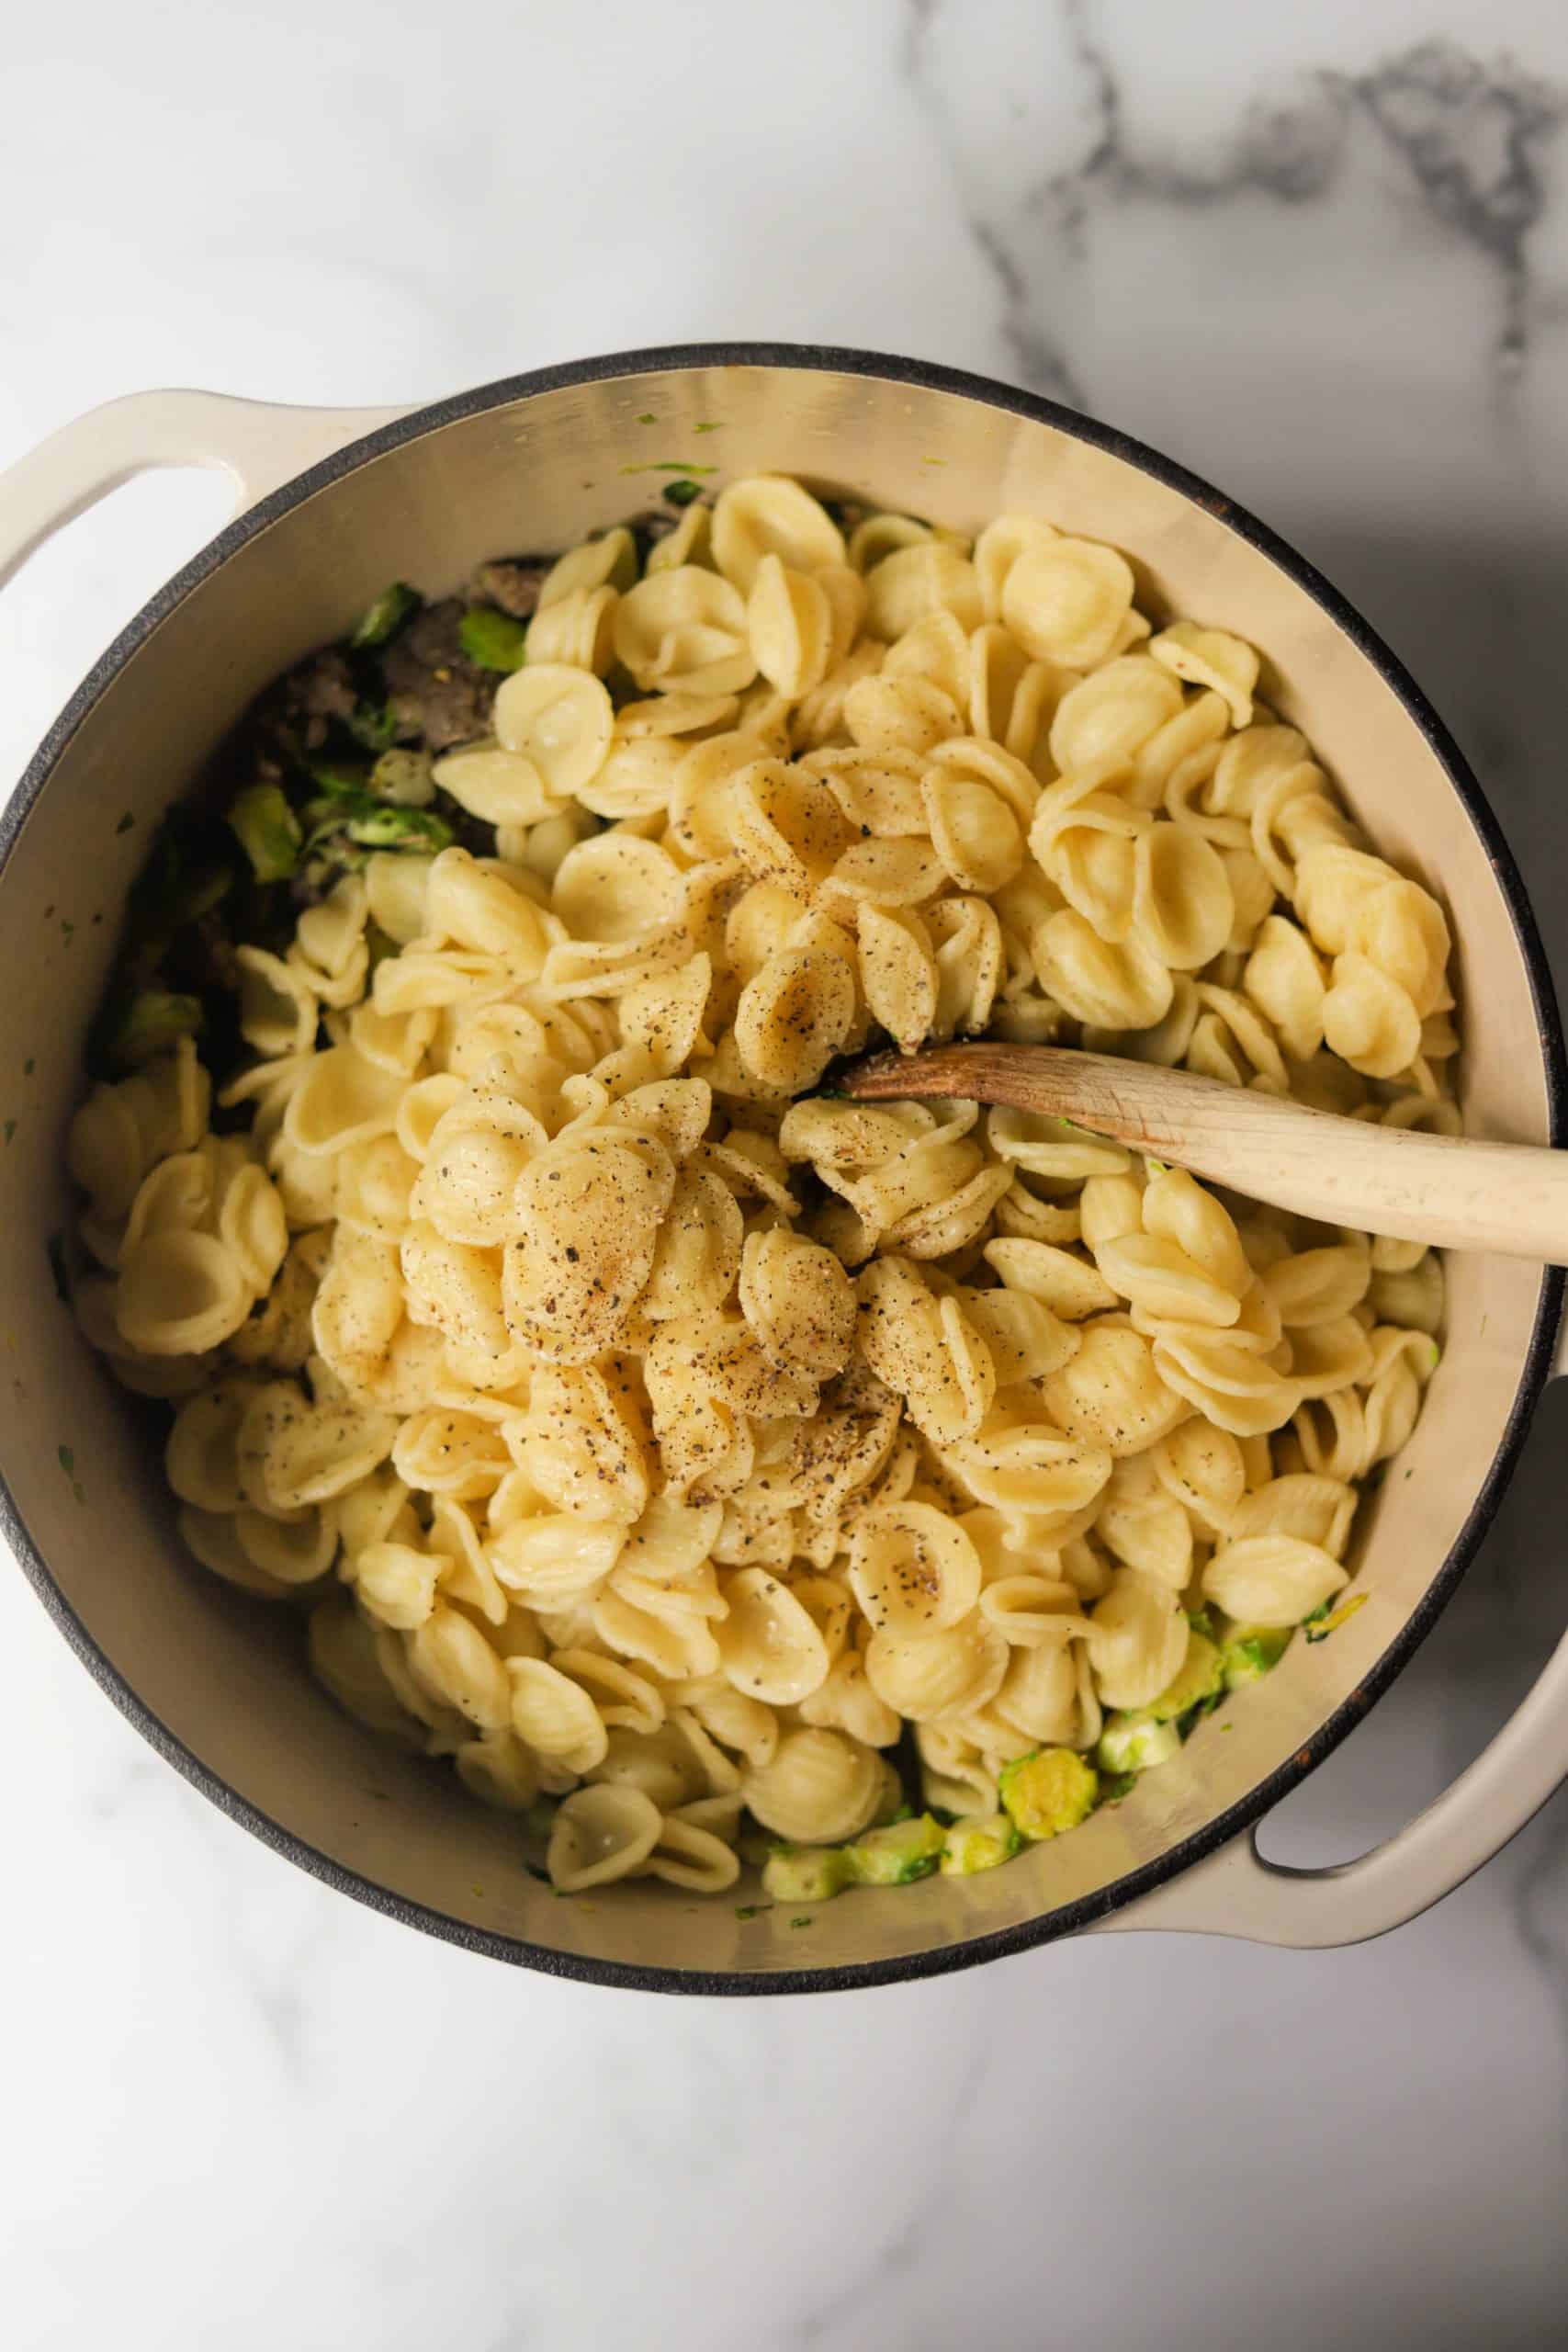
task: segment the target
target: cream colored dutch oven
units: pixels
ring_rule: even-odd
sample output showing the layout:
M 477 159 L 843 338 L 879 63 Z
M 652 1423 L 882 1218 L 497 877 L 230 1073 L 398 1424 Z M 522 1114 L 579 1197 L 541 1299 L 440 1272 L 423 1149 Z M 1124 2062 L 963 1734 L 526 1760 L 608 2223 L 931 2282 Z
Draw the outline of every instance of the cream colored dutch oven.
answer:
M 0 480 L 0 580 L 55 529 L 144 468 L 197 465 L 226 470 L 239 492 L 237 518 L 141 612 L 80 687 L 20 783 L 0 831 L 0 982 L 9 1093 L 34 1065 L 9 1150 L 0 1292 L 10 1391 L 0 1445 L 5 1528 L 24 1571 L 84 1663 L 159 1751 L 237 1821 L 342 1892 L 479 1952 L 606 1984 L 707 1993 L 828 1989 L 939 1973 L 1094 1927 L 1194 1929 L 1304 1947 L 1356 1941 L 1415 1917 L 1495 1853 L 1568 1773 L 1568 1645 L 1483 1758 L 1421 1817 L 1373 1854 L 1335 1871 L 1282 1870 L 1259 1859 L 1253 1825 L 1339 1742 L 1411 1656 L 1455 1587 L 1495 1507 L 1553 1362 L 1562 1275 L 1497 1259 L 1452 1261 L 1445 1351 L 1415 1438 L 1364 1516 L 1360 1572 L 1371 1600 L 1330 1642 L 1293 1645 L 1280 1670 L 1207 1724 L 1128 1801 L 1003 1870 L 821 1906 L 808 1932 L 649 1882 L 584 1903 L 558 1900 L 521 1868 L 513 1826 L 471 1803 L 450 1773 L 374 1742 L 306 1678 L 297 1622 L 231 1592 L 181 1555 L 149 1432 L 85 1347 L 51 1279 L 48 1238 L 66 1221 L 60 1150 L 118 910 L 154 820 L 256 690 L 316 643 L 337 636 L 390 577 L 444 589 L 489 551 L 562 548 L 647 502 L 660 477 L 628 472 L 646 456 L 802 474 L 818 485 L 972 529 L 1000 511 L 1032 510 L 1137 554 L 1144 603 L 1236 628 L 1265 651 L 1269 697 L 1306 731 L 1381 849 L 1437 891 L 1451 911 L 1465 1034 L 1466 1113 L 1473 1132 L 1535 1142 L 1563 1140 L 1563 1048 L 1546 967 L 1520 880 L 1476 782 L 1411 679 L 1343 600 L 1262 526 L 1148 449 L 1052 405 L 981 379 L 883 357 L 804 348 L 705 346 L 619 356 L 538 372 L 412 412 L 308 412 L 181 391 L 130 397 L 71 424 Z

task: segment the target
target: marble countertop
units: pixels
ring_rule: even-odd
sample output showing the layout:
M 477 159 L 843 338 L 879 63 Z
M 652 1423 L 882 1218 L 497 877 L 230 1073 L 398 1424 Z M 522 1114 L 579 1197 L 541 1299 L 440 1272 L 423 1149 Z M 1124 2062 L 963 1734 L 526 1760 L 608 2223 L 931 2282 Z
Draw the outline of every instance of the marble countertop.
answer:
M 1111 0 L 803 0 L 767 16 L 713 0 L 430 9 L 416 0 L 275 1 L 265 17 L 176 0 L 151 13 L 29 10 L 8 36 L 0 183 L 0 463 L 99 398 L 167 381 L 313 403 L 407 401 L 584 352 L 708 335 L 834 341 L 922 354 L 1026 382 L 1134 430 L 1264 513 L 1349 594 L 1414 665 L 1479 767 L 1530 876 L 1561 977 L 1568 977 L 1561 775 L 1568 513 L 1568 12 L 1550 0 L 1320 0 L 1312 10 Z M 6 2126 L 0 2155 L 0 2275 L 15 2352 L 69 2352 L 112 2337 L 130 2352 L 533 2352 L 607 2345 L 859 2352 L 1095 2340 L 1100 2347 L 1539 2346 L 1558 2339 L 1568 2278 L 1568 1800 L 1432 1916 L 1375 1946 L 1304 1957 L 1176 1938 L 1097 1939 L 930 1984 L 821 2002 L 680 2004 L 529 1978 L 425 1940 L 334 1896 L 232 1828 L 146 1749 L 73 1661 L 17 1575 L 0 1578 L 10 1862 L 0 1983 Z M 1400 1685 L 1269 1826 L 1272 1851 L 1314 1861 L 1359 1852 L 1416 1811 L 1488 1739 L 1561 1630 L 1565 1397 L 1554 1396 L 1482 1560 Z M 1 610 L 0 779 L 10 777 L 101 643 L 223 516 L 211 478 L 141 481 L 40 557 Z

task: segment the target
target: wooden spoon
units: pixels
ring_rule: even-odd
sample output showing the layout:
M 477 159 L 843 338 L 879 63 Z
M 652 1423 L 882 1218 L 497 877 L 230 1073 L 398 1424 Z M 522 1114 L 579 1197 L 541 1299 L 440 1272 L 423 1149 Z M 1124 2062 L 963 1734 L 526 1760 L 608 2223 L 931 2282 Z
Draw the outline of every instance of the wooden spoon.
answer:
M 1179 1070 L 1077 1050 L 987 1041 L 905 1055 L 886 1052 L 849 1064 L 834 1076 L 837 1091 L 861 1101 L 949 1096 L 1057 1116 L 1261 1202 L 1324 1222 L 1443 1247 L 1500 1252 L 1558 1264 L 1568 1263 L 1568 1152 L 1516 1144 L 1445 1137 L 1345 1117 Z

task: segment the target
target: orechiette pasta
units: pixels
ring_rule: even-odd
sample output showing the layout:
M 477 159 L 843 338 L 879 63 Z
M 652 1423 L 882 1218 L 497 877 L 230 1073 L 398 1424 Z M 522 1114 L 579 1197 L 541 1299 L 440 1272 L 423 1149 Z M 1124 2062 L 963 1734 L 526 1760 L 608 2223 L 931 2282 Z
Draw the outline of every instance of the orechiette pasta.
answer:
M 1003 515 L 970 539 L 908 516 L 840 508 L 784 476 L 755 476 L 546 560 L 487 563 L 467 602 L 388 591 L 352 635 L 268 691 L 234 740 L 218 810 L 175 812 L 138 894 L 67 1162 L 82 1199 L 78 1318 L 117 1378 L 167 1408 L 166 1472 L 194 1559 L 242 1590 L 306 1612 L 310 1664 L 335 1701 L 370 1728 L 452 1764 L 468 1792 L 505 1813 L 563 1894 L 644 1874 L 699 1894 L 729 1888 L 760 1835 L 772 1890 L 804 1896 L 987 1867 L 1122 1795 L 1224 1696 L 1276 1662 L 1296 1625 L 1354 1607 L 1352 1532 L 1361 1488 L 1409 1436 L 1438 1356 L 1444 1278 L 1433 1253 L 1253 1207 L 1055 1121 L 964 1102 L 856 1104 L 830 1091 L 838 1056 L 976 1034 L 1083 1043 L 1398 1125 L 1457 1131 L 1449 928 L 1438 901 L 1364 842 L 1302 737 L 1260 701 L 1259 654 L 1211 619 L 1151 622 L 1124 555 L 1032 515 Z

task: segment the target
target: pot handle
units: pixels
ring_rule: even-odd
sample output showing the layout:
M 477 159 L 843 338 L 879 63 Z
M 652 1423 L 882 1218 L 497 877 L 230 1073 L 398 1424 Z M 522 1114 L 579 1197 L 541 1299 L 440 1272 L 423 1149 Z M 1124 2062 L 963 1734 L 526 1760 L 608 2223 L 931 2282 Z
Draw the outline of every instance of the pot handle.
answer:
M 1479 1757 L 1415 1821 L 1357 1860 L 1308 1870 L 1269 1861 L 1258 1850 L 1255 1826 L 1164 1887 L 1098 1924 L 1104 1931 L 1156 1929 L 1220 1935 L 1293 1949 L 1322 1949 L 1362 1942 L 1409 1922 L 1458 1888 L 1522 1829 L 1568 1777 L 1568 1639 L 1565 1634 L 1518 1708 Z M 1568 1370 L 1568 1327 L 1565 1323 L 1553 1372 Z
M 130 394 L 93 409 L 60 428 L 0 475 L 0 587 L 53 534 L 141 471 L 160 468 L 203 468 L 227 473 L 236 492 L 235 513 L 242 512 L 304 469 L 404 413 L 401 408 L 321 409 L 272 404 L 191 390 L 169 390 Z

